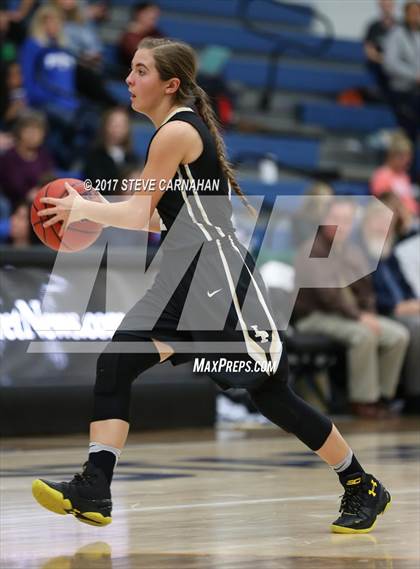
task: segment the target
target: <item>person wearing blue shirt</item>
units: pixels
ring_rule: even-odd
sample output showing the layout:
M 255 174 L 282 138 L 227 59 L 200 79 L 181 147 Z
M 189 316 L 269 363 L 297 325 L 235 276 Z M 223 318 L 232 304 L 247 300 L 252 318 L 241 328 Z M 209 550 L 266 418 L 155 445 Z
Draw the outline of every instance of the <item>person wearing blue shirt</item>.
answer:
M 75 160 L 80 159 L 87 144 L 94 134 L 97 124 L 97 117 L 93 110 L 78 98 L 76 82 L 76 57 L 66 49 L 63 32 L 63 23 L 60 13 L 54 6 L 46 4 L 37 9 L 31 23 L 30 35 L 23 44 L 20 55 L 24 85 L 30 105 L 45 112 L 48 117 L 50 127 L 48 143 L 59 166 L 64 169 L 71 169 Z

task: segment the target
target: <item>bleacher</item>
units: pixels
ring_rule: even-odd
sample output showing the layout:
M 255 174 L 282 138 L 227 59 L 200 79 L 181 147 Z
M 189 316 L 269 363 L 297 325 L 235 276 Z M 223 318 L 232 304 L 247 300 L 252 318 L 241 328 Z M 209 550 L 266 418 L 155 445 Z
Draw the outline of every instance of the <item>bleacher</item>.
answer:
M 240 11 L 245 5 L 238 0 L 218 0 L 211 2 L 191 2 L 187 0 L 157 0 L 163 12 L 158 26 L 165 35 L 189 42 L 198 50 L 208 45 L 222 45 L 231 49 L 231 57 L 224 70 L 225 76 L 237 92 L 237 113 L 239 117 L 252 119 L 256 124 L 264 125 L 260 133 L 249 134 L 229 132 L 225 137 L 230 159 L 235 161 L 244 154 L 257 152 L 269 154 L 278 159 L 280 164 L 313 172 L 315 177 L 325 169 L 336 169 L 339 177 L 333 184 L 339 193 L 349 192 L 355 195 L 368 194 L 368 178 L 377 161 L 377 152 L 365 146 L 365 139 L 368 134 L 384 128 L 392 128 L 396 125 L 392 114 L 384 105 L 350 106 L 339 104 L 336 97 L 344 91 L 355 88 L 372 89 L 373 83 L 365 68 L 362 43 L 333 37 L 328 40 L 312 31 L 316 13 L 311 6 L 256 0 L 248 4 L 245 10 Z M 115 42 L 129 15 L 133 0 L 123 0 L 113 7 L 111 21 L 103 36 L 107 46 L 107 60 L 112 67 L 116 62 Z M 269 71 L 269 54 L 275 46 L 281 51 L 270 108 L 261 111 L 259 105 Z M 152 130 L 140 121 L 135 127 L 135 149 L 143 155 Z M 109 82 L 109 89 L 123 104 L 128 102 L 126 86 L 116 79 Z M 278 187 L 278 192 L 282 195 L 289 180 L 291 190 L 296 191 L 286 168 Z M 359 155 L 353 151 L 355 140 L 360 148 Z M 248 17 L 252 25 L 247 25 L 239 16 Z M 307 180 L 303 175 L 300 184 L 307 188 Z M 273 188 L 266 188 L 266 192 L 273 193 Z

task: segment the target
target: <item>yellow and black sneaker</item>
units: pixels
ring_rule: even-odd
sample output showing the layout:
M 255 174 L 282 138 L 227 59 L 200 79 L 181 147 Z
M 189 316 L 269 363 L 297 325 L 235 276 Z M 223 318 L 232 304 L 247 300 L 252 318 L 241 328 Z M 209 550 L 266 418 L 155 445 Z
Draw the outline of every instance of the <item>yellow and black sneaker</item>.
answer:
M 92 463 L 86 462 L 82 474 L 76 474 L 70 482 L 55 482 L 39 479 L 34 481 L 32 485 L 32 492 L 34 497 L 41 506 L 55 513 L 63 515 L 72 513 L 80 522 L 95 526 L 104 526 L 110 524 L 112 520 L 111 514 L 112 506 L 110 487 L 102 470 L 96 467 Z
M 342 497 L 340 508 L 341 515 L 335 520 L 331 526 L 332 533 L 368 533 L 374 528 L 378 514 L 383 514 L 391 502 L 391 496 L 387 489 L 382 485 L 380 481 L 370 474 L 364 473 L 359 473 L 350 475 L 344 479 L 343 484 L 345 491 Z

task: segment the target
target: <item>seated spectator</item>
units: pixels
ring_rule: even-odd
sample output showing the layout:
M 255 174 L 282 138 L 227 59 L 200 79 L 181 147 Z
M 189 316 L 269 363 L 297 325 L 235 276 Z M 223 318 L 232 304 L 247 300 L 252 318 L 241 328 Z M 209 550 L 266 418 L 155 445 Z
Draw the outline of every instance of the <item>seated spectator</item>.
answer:
M 420 3 L 416 1 L 410 1 L 405 4 L 403 25 L 392 30 L 388 36 L 385 43 L 384 64 L 385 70 L 389 77 L 390 89 L 391 87 L 394 108 L 398 122 L 404 130 L 415 148 L 420 124 Z M 411 171 L 412 177 L 416 174 L 414 163 Z
M 401 132 L 395 132 L 392 136 L 385 164 L 376 170 L 373 174 L 370 183 L 372 194 L 378 197 L 390 191 L 398 197 L 411 216 L 419 215 L 420 211 L 420 207 L 415 198 L 412 184 L 408 173 L 413 157 L 413 146 L 409 139 Z
M 312 186 L 304 197 L 302 204 L 298 211 L 293 215 L 292 232 L 295 245 L 298 246 L 312 236 L 320 224 L 331 201 L 334 193 L 333 189 L 328 185 L 321 182 L 317 182 Z
M 29 36 L 22 46 L 21 55 L 21 62 L 25 86 L 30 105 L 45 110 L 54 110 L 57 114 L 77 111 L 79 104 L 75 88 L 75 72 L 76 60 L 74 56 L 65 49 L 63 33 L 63 23 L 59 12 L 53 6 L 45 5 L 36 11 L 31 24 Z
M 30 35 L 21 48 L 21 62 L 25 87 L 29 104 L 46 112 L 50 126 L 48 144 L 61 168 L 70 169 L 75 167 L 73 163 L 84 154 L 87 141 L 91 140 L 96 128 L 96 114 L 94 110 L 80 101 L 77 95 L 75 81 L 76 59 L 64 46 L 63 23 L 60 14 L 54 6 L 47 4 L 42 6 L 35 12 L 30 29 Z
M 129 118 L 128 113 L 124 108 L 116 107 L 105 112 L 99 129 L 96 143 L 94 148 L 88 156 L 85 163 L 84 170 L 84 177 L 92 180 L 94 184 L 97 179 L 109 181 L 120 180 L 123 170 L 138 163 L 138 159 L 131 149 L 131 135 Z M 100 190 L 105 195 L 110 195 L 118 193 L 119 185 L 115 182 L 116 185 L 108 185 Z
M 300 283 L 311 283 L 311 288 L 300 288 L 295 305 L 296 326 L 301 332 L 322 333 L 347 345 L 348 393 L 352 413 L 360 417 L 373 418 L 383 418 L 391 415 L 391 402 L 395 395 L 410 336 L 405 327 L 392 319 L 377 315 L 372 281 L 369 276 L 359 277 L 369 273 L 362 250 L 348 243 L 355 215 L 355 204 L 350 200 L 335 199 L 331 203 L 314 242 L 311 238 L 301 247 L 295 259 L 296 287 L 305 286 Z
M 44 174 L 51 173 L 54 167 L 53 159 L 44 145 L 46 130 L 46 120 L 42 114 L 32 111 L 20 117 L 15 126 L 14 131 L 15 143 L 13 147 L 0 156 L 0 184 L 4 193 L 13 205 L 25 198 L 28 193 Z
M 373 203 L 365 212 L 362 224 L 362 237 L 365 250 L 368 255 L 375 260 L 379 258 L 379 262 L 376 270 L 372 275 L 376 296 L 376 304 L 378 312 L 383 315 L 388 316 L 403 324 L 410 331 L 410 341 L 406 357 L 403 379 L 407 412 L 415 411 L 420 414 L 420 375 L 418 371 L 418 356 L 420 352 L 420 301 L 407 281 L 402 271 L 394 249 L 401 223 L 398 212 L 394 210 L 394 215 L 389 228 L 389 217 L 381 204 Z M 383 203 L 393 209 L 394 202 L 392 193 L 381 197 Z
M 41 243 L 32 228 L 30 217 L 30 203 L 25 200 L 15 203 L 9 222 L 9 229 L 8 244 L 15 248 L 20 248 L 29 247 L 35 244 L 40 246 Z
M 383 68 L 384 59 L 383 54 L 385 41 L 387 36 L 396 23 L 396 19 L 394 14 L 395 8 L 395 4 L 394 0 L 378 0 L 378 4 L 381 12 L 381 17 L 370 24 L 365 35 L 364 46 L 368 69 L 373 76 L 380 90 L 382 96 L 389 100 L 389 84 L 388 77 Z
M 106 107 L 115 105 L 115 101 L 106 88 L 103 75 L 103 47 L 93 24 L 89 19 L 89 14 L 86 6 L 81 5 L 77 0 L 52 0 L 52 4 L 56 7 L 63 21 L 63 35 L 66 48 L 76 57 L 77 63 L 75 80 L 78 93 L 97 103 Z
M 142 2 L 133 6 L 127 31 L 124 32 L 119 41 L 119 53 L 121 62 L 126 68 L 130 67 L 133 56 L 141 40 L 147 37 L 164 37 L 157 26 L 160 15 L 160 9 L 158 5 L 153 2 Z
M 25 90 L 24 89 L 20 64 L 16 61 L 12 61 L 5 65 L 2 71 L 0 79 L 1 92 L 0 97 L 0 125 L 7 130 L 11 128 L 19 116 L 23 112 L 28 109 Z

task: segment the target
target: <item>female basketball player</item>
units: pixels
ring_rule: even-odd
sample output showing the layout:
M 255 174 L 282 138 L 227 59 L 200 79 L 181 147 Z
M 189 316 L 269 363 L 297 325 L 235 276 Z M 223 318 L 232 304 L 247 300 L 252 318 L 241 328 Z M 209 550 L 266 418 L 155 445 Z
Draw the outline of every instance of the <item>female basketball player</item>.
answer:
M 331 421 L 298 397 L 287 384 L 287 360 L 272 314 L 263 283 L 252 258 L 238 241 L 231 220 L 230 188 L 245 201 L 225 156 L 224 146 L 206 95 L 196 82 L 196 63 L 194 51 L 186 44 L 163 39 L 147 39 L 142 41 L 133 59 L 131 72 L 126 79 L 133 109 L 149 117 L 157 129 L 150 143 L 142 179 L 145 189 L 120 203 L 86 201 L 68 185 L 68 196 L 62 199 L 44 198 L 43 202 L 53 206 L 37 213 L 52 216 L 44 225 L 87 219 L 106 225 L 130 229 L 159 230 L 161 219 L 165 226 L 162 236 L 163 254 L 160 273 L 144 296 L 127 314 L 97 362 L 94 410 L 90 431 L 89 456 L 82 473 L 77 475 L 69 482 L 33 481 L 33 495 L 43 507 L 60 514 L 70 513 L 85 523 L 101 526 L 111 523 L 111 499 L 110 486 L 115 465 L 125 444 L 129 428 L 129 407 L 131 384 L 137 376 L 152 366 L 168 359 L 175 365 L 192 359 L 192 353 L 174 349 L 175 343 L 186 342 L 203 347 L 199 354 L 218 361 L 221 353 L 232 361 L 239 360 L 252 364 L 249 373 L 212 374 L 221 388 L 244 387 L 260 412 L 280 427 L 294 434 L 336 471 L 344 488 L 339 517 L 331 526 L 332 531 L 342 533 L 369 532 L 391 499 L 390 494 L 375 477 L 365 472 L 350 448 Z M 218 181 L 218 189 L 210 195 L 199 185 L 148 192 L 146 182 L 154 179 L 158 188 L 176 180 L 197 182 L 202 179 Z M 271 362 L 272 370 L 264 373 L 253 364 Z M 223 344 L 217 355 L 209 348 L 215 338 Z M 230 341 L 240 346 L 240 352 L 228 348 Z M 188 326 L 177 330 L 182 315 Z M 180 274 L 179 265 L 189 261 Z M 222 314 L 226 325 L 219 326 Z M 160 314 L 156 321 L 156 308 Z

